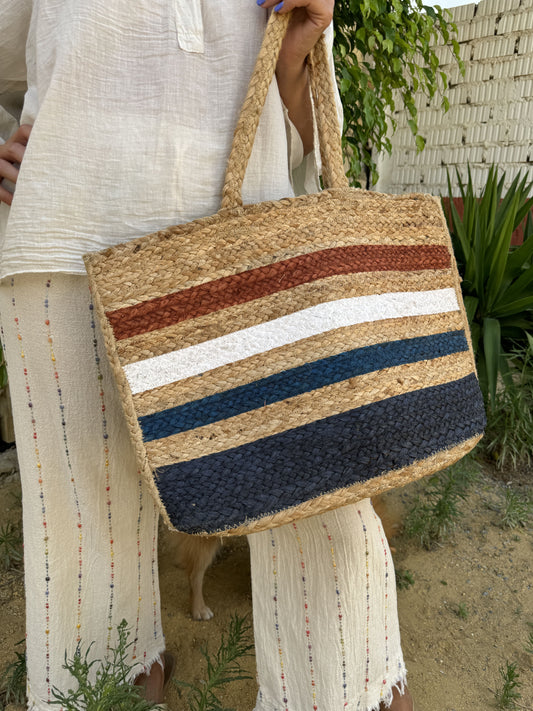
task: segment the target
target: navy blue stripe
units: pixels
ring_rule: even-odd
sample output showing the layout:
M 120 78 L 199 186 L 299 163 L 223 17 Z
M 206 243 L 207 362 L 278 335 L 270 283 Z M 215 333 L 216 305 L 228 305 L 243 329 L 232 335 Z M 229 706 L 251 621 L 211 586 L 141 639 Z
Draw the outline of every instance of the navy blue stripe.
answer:
M 468 346 L 463 330 L 382 343 L 356 349 L 316 361 L 210 396 L 139 418 L 144 442 L 160 439 L 225 419 L 357 376 L 395 366 L 427 360 L 467 350 Z
M 296 505 L 325 493 L 401 468 L 451 447 L 482 433 L 485 423 L 483 403 L 476 377 L 473 373 L 457 381 L 404 394 L 368 405 L 239 447 L 188 462 L 176 463 L 156 470 L 156 483 L 171 520 L 178 529 L 189 533 L 214 532 L 242 524 L 246 521 Z

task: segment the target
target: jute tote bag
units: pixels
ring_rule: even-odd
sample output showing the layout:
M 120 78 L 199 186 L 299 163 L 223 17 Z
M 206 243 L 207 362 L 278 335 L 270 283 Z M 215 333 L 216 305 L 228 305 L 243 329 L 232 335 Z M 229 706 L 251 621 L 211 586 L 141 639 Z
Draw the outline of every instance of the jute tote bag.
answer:
M 240 192 L 260 114 L 289 18 L 272 14 L 236 130 L 226 176 L 221 210 L 215 215 L 184 224 L 85 257 L 92 292 L 140 466 L 169 526 L 188 533 L 243 534 L 279 525 L 395 488 L 448 466 L 466 454 L 480 440 L 485 419 L 451 243 L 439 201 L 428 195 L 389 196 L 349 188 L 345 179 L 333 92 L 323 40 L 316 47 L 308 64 L 319 132 L 325 190 L 318 194 L 243 206 Z

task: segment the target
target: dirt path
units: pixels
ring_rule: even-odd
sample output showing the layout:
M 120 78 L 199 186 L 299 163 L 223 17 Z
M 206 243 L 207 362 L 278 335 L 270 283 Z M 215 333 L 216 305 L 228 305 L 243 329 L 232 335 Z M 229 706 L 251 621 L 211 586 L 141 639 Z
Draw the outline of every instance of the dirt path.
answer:
M 410 571 L 415 583 L 399 592 L 399 609 L 404 652 L 410 686 L 419 711 L 483 711 L 496 708 L 494 690 L 502 685 L 499 668 L 509 662 L 516 663 L 522 684 L 519 709 L 533 709 L 533 655 L 525 651 L 529 634 L 533 631 L 533 532 L 532 528 L 502 529 L 499 524 L 504 495 L 504 484 L 484 475 L 474 487 L 466 502 L 461 505 L 464 515 L 451 539 L 431 552 L 420 549 L 416 544 L 401 537 L 394 540 L 396 568 Z M 210 622 L 194 622 L 189 618 L 187 584 L 183 573 L 175 564 L 172 551 L 173 535 L 163 530 L 160 543 L 160 572 L 164 625 L 168 647 L 178 658 L 177 677 L 185 681 L 201 680 L 205 666 L 200 651 L 205 643 L 214 651 L 233 614 L 250 614 L 251 600 L 247 542 L 243 538 L 230 540 L 206 576 L 205 589 L 207 602 L 216 614 Z M 0 641 L 0 670 L 14 658 L 14 644 L 24 637 L 23 584 L 19 573 L 3 573 L 0 582 L 0 615 L 3 622 Z M 20 519 L 20 506 L 17 500 L 18 480 L 4 475 L 0 480 L 0 518 L 3 522 Z M 256 689 L 254 680 L 232 685 L 223 699 L 226 705 L 240 711 L 250 711 L 253 707 Z M 420 485 L 412 485 L 385 497 L 387 512 L 392 519 L 401 521 Z M 173 689 L 168 698 L 170 711 L 187 711 L 186 698 Z M 252 658 L 248 665 L 253 676 Z

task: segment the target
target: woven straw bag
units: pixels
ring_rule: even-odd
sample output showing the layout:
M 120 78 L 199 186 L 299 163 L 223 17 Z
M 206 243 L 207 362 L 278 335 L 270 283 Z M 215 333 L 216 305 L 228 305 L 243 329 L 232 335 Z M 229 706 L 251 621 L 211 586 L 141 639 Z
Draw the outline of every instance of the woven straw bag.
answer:
M 139 463 L 168 525 L 184 532 L 242 534 L 276 526 L 365 498 L 438 471 L 463 457 L 481 438 L 485 417 L 451 243 L 439 200 L 427 195 L 388 196 L 349 188 L 345 177 L 333 91 L 323 39 L 315 47 L 309 63 L 326 189 L 318 194 L 242 206 L 241 189 L 259 118 L 289 18 L 272 14 L 235 133 L 226 176 L 221 210 L 215 215 L 184 224 L 85 257 L 92 292 Z

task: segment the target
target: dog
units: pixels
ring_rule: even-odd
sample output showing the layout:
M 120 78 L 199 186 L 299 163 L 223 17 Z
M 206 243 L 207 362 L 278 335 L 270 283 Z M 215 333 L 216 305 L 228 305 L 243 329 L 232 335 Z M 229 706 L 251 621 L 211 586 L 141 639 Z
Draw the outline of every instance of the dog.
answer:
M 205 621 L 210 619 L 215 615 L 205 602 L 203 595 L 203 585 L 205 573 L 222 547 L 222 539 L 217 536 L 194 536 L 183 533 L 174 533 L 177 538 L 175 547 L 178 565 L 184 569 L 188 577 L 190 594 L 190 610 L 193 620 Z M 395 521 L 387 507 L 382 496 L 372 497 L 373 507 L 382 522 L 385 534 L 389 542 L 398 533 L 400 526 L 399 522 Z M 391 551 L 396 552 L 392 546 Z

